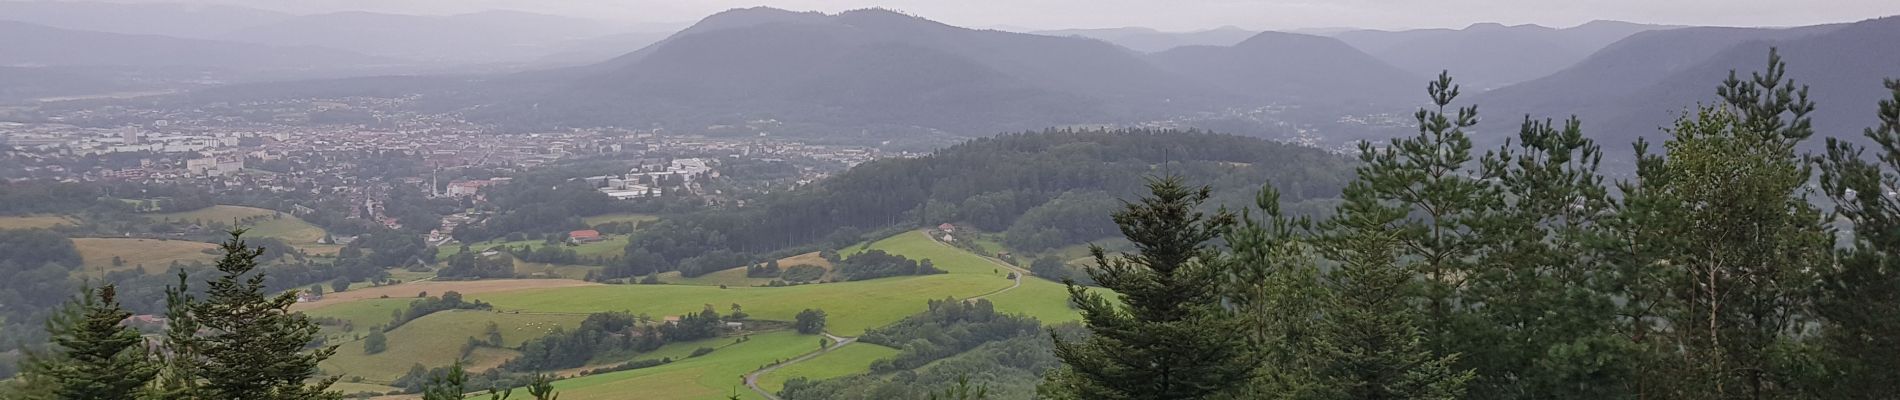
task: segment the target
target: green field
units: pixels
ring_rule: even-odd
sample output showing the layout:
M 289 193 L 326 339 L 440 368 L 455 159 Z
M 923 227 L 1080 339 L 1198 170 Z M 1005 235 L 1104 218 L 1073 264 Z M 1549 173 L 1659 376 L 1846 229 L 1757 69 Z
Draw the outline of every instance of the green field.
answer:
M 630 213 L 615 213 L 582 218 L 584 223 L 589 226 L 595 226 L 606 223 L 617 222 L 636 222 L 643 223 L 653 221 L 660 217 L 650 214 Z
M 348 342 L 325 367 L 382 383 L 399 375 L 418 362 L 431 367 L 450 364 L 467 336 L 478 336 L 488 320 L 496 320 L 508 335 L 511 327 L 555 323 L 536 318 L 566 317 L 575 322 L 587 313 L 618 311 L 662 317 L 697 311 L 709 304 L 724 313 L 728 305 L 737 303 L 756 320 L 790 321 L 798 311 L 809 308 L 823 309 L 829 314 L 827 332 L 852 337 L 872 328 L 888 325 L 924 310 L 928 300 L 986 295 L 1002 311 L 1030 315 L 1048 323 L 1078 320 L 1079 314 L 1068 307 L 1063 285 L 1034 278 L 1023 279 L 1020 288 L 998 293 L 1013 284 L 1006 277 L 1012 270 L 996 261 L 936 242 L 918 230 L 869 243 L 869 247 L 916 259 L 928 259 L 946 274 L 782 287 L 754 287 L 741 268 L 689 279 L 667 276 L 667 281 L 693 284 L 580 286 L 466 294 L 466 298 L 487 301 L 503 312 L 443 312 L 408 324 L 390 333 L 391 351 L 373 356 L 362 355 L 360 342 Z M 736 392 L 743 398 L 759 398 L 743 386 L 741 376 L 764 366 L 816 350 L 818 337 L 779 331 L 753 335 L 750 341 L 731 344 L 731 338 L 716 339 L 722 347 L 714 353 L 657 367 L 574 378 L 556 382 L 565 400 L 637 398 L 648 399 L 720 399 Z M 761 377 L 762 386 L 775 391 L 790 377 L 832 378 L 866 371 L 871 362 L 897 351 L 860 342 Z M 388 321 L 389 310 L 406 306 L 410 298 L 361 300 L 314 309 L 310 315 L 354 320 L 359 330 Z M 680 357 L 705 344 L 677 343 L 637 358 Z M 493 348 L 466 361 L 477 367 L 492 366 L 512 351 Z M 811 256 L 790 263 L 811 263 Z M 597 364 L 625 361 L 601 359 Z
M 388 350 L 374 355 L 365 354 L 362 341 L 354 340 L 340 344 L 337 353 L 320 366 L 326 371 L 364 378 L 367 382 L 388 383 L 399 377 L 415 364 L 436 367 L 452 364 L 469 337 L 483 338 L 488 322 L 495 322 L 501 329 L 505 344 L 512 348 L 529 339 L 544 336 L 558 326 L 568 329 L 578 326 L 584 315 L 522 314 L 467 310 L 454 310 L 434 313 L 407 323 L 387 333 Z M 462 362 L 471 370 L 480 371 L 491 368 L 516 355 L 514 351 L 501 349 L 483 349 Z M 366 333 L 367 329 L 359 326 L 358 333 Z
M 866 281 L 803 285 L 788 287 L 732 287 L 725 289 L 706 286 L 672 285 L 616 285 L 526 290 L 464 296 L 494 304 L 498 309 L 540 312 L 583 313 L 618 311 L 649 314 L 657 317 L 698 311 L 708 303 L 723 312 L 729 304 L 738 303 L 752 318 L 790 322 L 798 311 L 809 308 L 823 309 L 829 314 L 827 330 L 837 335 L 854 336 L 870 328 L 888 324 L 926 309 L 926 300 L 950 297 L 964 298 L 994 291 L 1009 286 L 1008 280 L 969 274 L 900 277 Z
M 826 379 L 867 372 L 872 362 L 895 355 L 898 350 L 878 345 L 866 343 L 853 343 L 805 361 L 776 370 L 771 373 L 760 376 L 758 384 L 768 391 L 776 393 L 782 389 L 786 381 L 795 377 L 803 377 L 816 380 Z
M 347 396 L 361 393 L 366 394 L 379 395 L 393 391 L 398 391 L 401 389 L 389 386 L 366 383 L 338 382 L 329 387 L 331 390 L 340 392 Z
M 177 240 L 121 238 L 73 238 L 73 242 L 81 257 L 85 268 L 79 272 L 94 273 L 102 270 L 107 271 L 130 270 L 142 265 L 148 273 L 163 273 L 173 261 L 187 264 L 194 262 L 212 263 L 220 256 L 203 252 L 214 248 L 218 245 L 201 242 Z M 111 260 L 116 256 L 122 260 L 122 266 L 113 266 Z
M 392 320 L 391 311 L 406 309 L 415 298 L 388 298 L 386 299 L 367 299 L 333 305 L 304 312 L 312 317 L 331 318 L 350 322 L 354 326 L 353 333 L 364 333 L 373 326 L 386 325 Z
M 571 245 L 562 244 L 563 248 L 574 250 L 576 254 L 585 257 L 617 256 L 623 253 L 630 238 L 628 235 L 606 235 L 605 239 L 601 241 Z M 483 251 L 500 246 L 507 246 L 513 248 L 518 248 L 526 245 L 537 249 L 547 245 L 545 241 L 540 239 L 530 239 L 530 240 L 508 241 L 495 240 L 473 243 L 468 246 L 473 251 Z M 443 245 L 438 255 L 438 259 L 445 259 L 450 256 L 460 253 L 460 245 Z
M 218 205 L 202 209 L 184 212 L 152 214 L 147 217 L 157 221 L 169 220 L 178 221 L 202 221 L 206 223 L 217 222 L 227 224 L 246 218 L 263 217 L 238 226 L 247 229 L 246 237 L 266 237 L 278 239 L 314 255 L 333 255 L 342 247 L 337 245 L 320 245 L 316 243 L 324 237 L 325 232 L 322 228 L 309 223 L 289 214 L 261 208 L 225 205 Z
M 70 217 L 55 215 L 33 215 L 31 216 L 0 216 L 0 229 L 32 229 L 51 228 L 62 225 L 77 225 L 77 221 Z
M 686 285 L 742 287 L 749 286 L 763 286 L 778 278 L 761 278 L 747 277 L 745 267 L 741 266 L 715 272 L 696 277 L 685 277 L 677 271 L 659 274 L 661 281 L 671 284 Z M 832 268 L 830 262 L 820 257 L 817 252 L 813 252 L 784 258 L 777 260 L 782 269 L 797 265 L 814 265 L 828 269 Z M 819 281 L 831 278 L 827 276 Z
M 743 386 L 743 375 L 777 361 L 790 359 L 817 349 L 817 335 L 800 335 L 788 330 L 752 335 L 751 340 L 725 347 L 704 356 L 686 359 L 655 367 L 595 375 L 557 381 L 555 385 L 563 400 L 602 400 L 613 399 L 672 400 L 722 399 L 735 393 L 744 399 L 760 399 L 758 395 Z

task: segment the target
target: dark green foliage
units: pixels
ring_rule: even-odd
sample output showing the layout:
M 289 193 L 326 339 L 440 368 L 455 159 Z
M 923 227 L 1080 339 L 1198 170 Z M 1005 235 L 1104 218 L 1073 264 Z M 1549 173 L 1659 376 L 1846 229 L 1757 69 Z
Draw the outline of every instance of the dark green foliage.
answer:
M 1178 176 L 1150 180 L 1150 195 L 1114 214 L 1114 220 L 1138 251 L 1111 258 L 1099 247 L 1092 248 L 1097 264 L 1088 272 L 1101 285 L 1122 295 L 1118 302 L 1070 283 L 1070 301 L 1079 306 L 1092 336 L 1082 341 L 1056 340 L 1056 353 L 1069 367 L 1050 381 L 1051 391 L 1084 398 L 1145 399 L 1176 399 L 1199 398 L 1239 389 L 1251 377 L 1258 362 L 1251 354 L 1243 337 L 1234 334 L 1244 328 L 1239 319 L 1232 318 L 1219 305 L 1216 270 L 1207 266 L 1217 255 L 1206 243 L 1224 233 L 1235 219 L 1225 211 L 1208 215 L 1195 210 L 1211 196 L 1211 189 L 1187 187 Z
M 515 277 L 513 257 L 502 255 L 484 257 L 472 251 L 464 251 L 449 257 L 444 267 L 437 271 L 438 276 L 446 278 L 461 278 L 484 279 L 507 278 Z
M 1289 203 L 1332 198 L 1348 178 L 1347 160 L 1319 150 L 1243 137 L 1188 131 L 1140 130 L 1092 131 L 1053 130 L 976 139 L 938 151 L 927 157 L 876 160 L 798 190 L 773 194 L 738 209 L 719 209 L 666 218 L 633 234 L 622 267 L 611 267 L 602 274 L 607 278 L 629 277 L 681 267 L 682 260 L 720 250 L 761 255 L 787 249 L 838 248 L 867 239 L 867 234 L 890 228 L 911 228 L 924 217 L 970 221 L 982 230 L 1005 231 L 1028 211 L 1072 191 L 1077 204 L 1053 206 L 1046 211 L 1061 232 L 1042 245 L 1068 245 L 1090 239 L 1111 221 L 1070 212 L 1095 208 L 1088 206 L 1139 194 L 1144 184 L 1139 178 L 1161 165 L 1191 178 L 1213 182 L 1280 182 L 1286 185 Z M 725 264 L 722 268 L 738 267 L 742 262 Z M 1230 194 L 1245 196 L 1238 187 Z M 1078 216 L 1074 221 L 1054 217 Z
M 393 330 L 406 323 L 433 313 L 451 310 L 489 310 L 493 308 L 490 304 L 477 300 L 473 302 L 464 301 L 460 293 L 453 291 L 446 291 L 439 297 L 427 297 L 410 302 L 409 307 L 400 313 L 384 330 Z
M 386 336 L 383 332 L 384 330 L 379 328 L 372 328 L 368 334 L 364 338 L 364 350 L 366 354 L 376 354 L 387 350 L 387 340 Z
M 76 305 L 76 318 L 58 318 L 48 323 L 58 353 L 42 356 L 33 356 L 27 360 L 25 380 L 29 382 L 44 380 L 49 383 L 51 398 L 77 400 L 115 400 L 136 398 L 144 392 L 144 388 L 156 376 L 159 366 L 143 346 L 144 342 L 138 332 L 120 323 L 132 314 L 120 308 L 113 285 L 98 288 L 95 296 L 89 290 Z
M 809 282 L 816 281 L 824 277 L 827 271 L 822 267 L 804 264 L 790 266 L 782 273 L 779 276 L 782 281 L 789 282 Z
M 992 303 L 981 299 L 971 302 L 960 301 L 953 298 L 930 300 L 928 311 L 911 317 L 892 325 L 868 331 L 860 337 L 860 341 L 899 349 L 899 354 L 874 362 L 871 366 L 872 372 L 890 372 L 917 368 L 936 360 L 955 355 L 987 343 L 1040 333 L 1039 324 L 1035 319 L 1021 316 L 997 313 Z
M 795 316 L 795 329 L 802 334 L 818 334 L 823 332 L 826 324 L 826 315 L 823 310 L 815 309 L 804 309 Z
M 318 326 L 299 313 L 292 313 L 287 310 L 296 301 L 295 294 L 287 292 L 267 297 L 263 291 L 264 274 L 254 271 L 262 249 L 249 248 L 241 238 L 242 231 L 235 231 L 221 247 L 225 254 L 216 267 L 223 275 L 209 282 L 206 297 L 191 304 L 189 308 L 192 317 L 206 333 L 190 340 L 190 345 L 201 359 L 193 360 L 203 381 L 195 394 L 202 399 L 323 399 L 340 397 L 337 393 L 326 390 L 336 377 L 312 380 L 319 372 L 317 364 L 334 353 L 334 346 L 305 351 L 317 336 Z
M 946 272 L 934 267 L 930 260 L 911 260 L 902 256 L 889 254 L 881 250 L 870 250 L 846 258 L 836 264 L 834 269 L 838 276 L 846 280 L 854 281 L 896 276 L 940 274 Z
M 925 364 L 923 368 L 845 377 L 820 381 L 797 378 L 789 379 L 779 395 L 788 400 L 850 400 L 923 399 L 953 391 L 960 387 L 985 388 L 989 399 L 1017 399 L 1036 398 L 1036 388 L 1041 376 L 1059 367 L 1062 362 L 1054 355 L 1054 344 L 1049 335 L 1031 333 L 990 341 L 963 352 Z M 944 342 L 970 342 L 975 340 L 961 336 L 977 332 L 966 328 L 942 332 L 922 332 L 925 336 L 942 335 Z M 1073 323 L 1049 327 L 1063 337 L 1075 338 L 1081 329 Z M 999 319 L 1023 317 L 998 315 Z
M 58 233 L 41 229 L 28 230 L 0 230 L 0 265 L 14 266 L 8 270 L 24 267 L 32 268 L 47 264 L 56 264 L 70 268 L 80 266 L 82 261 L 71 240 Z M 0 272 L 12 272 L 1 270 Z
M 1821 344 L 1834 371 L 1811 388 L 1825 397 L 1872 399 L 1900 392 L 1900 353 L 1900 300 L 1900 209 L 1900 147 L 1900 80 L 1885 81 L 1892 97 L 1880 101 L 1878 127 L 1867 129 L 1863 134 L 1875 144 L 1873 161 L 1866 158 L 1861 147 L 1830 138 L 1825 156 L 1820 159 L 1822 189 L 1834 200 L 1839 217 L 1851 222 L 1853 242 L 1838 254 L 1839 267 L 1822 272 L 1815 314 L 1830 325 L 1824 329 Z

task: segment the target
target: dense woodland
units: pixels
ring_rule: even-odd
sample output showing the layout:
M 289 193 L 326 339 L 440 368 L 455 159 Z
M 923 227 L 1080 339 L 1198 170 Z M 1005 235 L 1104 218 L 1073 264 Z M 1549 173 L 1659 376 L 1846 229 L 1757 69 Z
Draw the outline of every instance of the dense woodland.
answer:
M 1312 398 L 1399 399 L 1507 398 L 1574 399 L 1639 398 L 1874 399 L 1900 394 L 1900 312 L 1900 256 L 1900 225 L 1900 82 L 1887 81 L 1892 98 L 1880 102 L 1879 126 L 1864 132 L 1879 147 L 1867 149 L 1830 138 L 1822 155 L 1797 151 L 1813 134 L 1807 90 L 1784 79 L 1781 59 L 1772 56 L 1766 71 L 1729 77 L 1716 92 L 1722 101 L 1685 112 L 1662 144 L 1634 143 L 1642 161 L 1634 178 L 1608 182 L 1598 170 L 1602 149 L 1576 123 L 1526 119 L 1513 143 L 1477 154 L 1468 136 L 1478 121 L 1477 108 L 1459 103 L 1459 88 L 1443 75 L 1429 87 L 1434 106 L 1418 111 L 1419 134 L 1383 145 L 1363 144 L 1357 178 L 1344 191 L 1344 202 L 1330 218 L 1297 218 L 1283 211 L 1274 185 L 1261 190 L 1257 204 L 1238 213 L 1200 211 L 1210 192 L 1174 176 L 1153 182 L 1150 194 L 1115 214 L 1115 222 L 1140 251 L 1116 258 L 1098 250 L 1091 277 L 1121 297 L 1071 290 L 1093 336 L 1056 341 L 1056 354 L 1065 364 L 1042 386 L 1041 397 L 1061 399 Z
M 635 233 L 622 262 L 607 269 L 606 278 L 638 277 L 657 271 L 679 270 L 693 274 L 706 272 L 691 258 L 709 256 L 737 261 L 717 265 L 721 269 L 744 265 L 787 251 L 843 248 L 890 229 L 963 221 L 988 232 L 1021 231 L 1025 247 L 1045 248 L 1073 244 L 1112 235 L 1107 215 L 1115 199 L 1139 194 L 1142 175 L 1170 172 L 1238 189 L 1270 181 L 1287 185 L 1289 210 L 1323 212 L 1350 176 L 1349 160 L 1315 149 L 1243 137 L 1199 132 L 1131 130 L 1101 131 L 1048 131 L 979 138 L 920 158 L 875 160 L 808 187 L 768 196 L 745 208 L 707 210 L 664 219 Z M 1251 203 L 1247 190 L 1234 189 L 1220 193 L 1228 204 Z

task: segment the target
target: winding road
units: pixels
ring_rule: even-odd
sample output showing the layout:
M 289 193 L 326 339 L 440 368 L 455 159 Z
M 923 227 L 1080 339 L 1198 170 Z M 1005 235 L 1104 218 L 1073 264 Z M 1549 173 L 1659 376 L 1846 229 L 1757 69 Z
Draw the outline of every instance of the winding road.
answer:
M 841 337 L 826 332 L 821 334 L 828 338 L 833 342 L 831 346 L 805 354 L 782 363 L 775 364 L 752 372 L 744 376 L 744 383 L 752 390 L 764 398 L 772 400 L 782 400 L 775 394 L 766 390 L 758 385 L 759 377 L 791 365 L 808 360 L 833 351 L 856 342 L 857 337 Z M 986 255 L 971 253 L 993 264 L 1012 271 L 1014 277 L 1011 286 L 966 299 L 966 301 L 980 299 L 1010 291 L 1021 287 L 1023 278 L 1030 272 L 1018 267 Z M 933 243 L 961 251 L 967 251 L 943 242 L 938 238 L 925 230 L 924 235 L 931 238 Z

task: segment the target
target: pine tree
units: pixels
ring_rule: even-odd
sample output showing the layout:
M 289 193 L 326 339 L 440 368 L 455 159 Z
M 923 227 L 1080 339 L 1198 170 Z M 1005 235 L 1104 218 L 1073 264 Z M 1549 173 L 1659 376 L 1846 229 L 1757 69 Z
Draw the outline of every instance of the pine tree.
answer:
M 200 326 L 190 312 L 190 306 L 197 301 L 189 292 L 187 274 L 180 270 L 178 277 L 178 285 L 165 288 L 167 325 L 162 354 L 164 365 L 159 374 L 152 396 L 159 399 L 197 399 L 202 361 L 196 345 L 196 335 L 200 330 Z
M 1388 227 L 1389 222 L 1403 214 L 1403 210 L 1366 206 L 1377 201 L 1367 191 L 1349 188 L 1343 209 L 1329 222 L 1322 253 L 1339 264 L 1323 277 L 1328 293 L 1318 352 L 1324 361 L 1318 372 L 1332 397 L 1359 399 L 1460 399 L 1474 375 L 1471 371 L 1455 372 L 1456 355 L 1438 356 L 1424 344 L 1425 336 L 1419 327 L 1420 311 L 1410 305 L 1404 293 L 1412 292 L 1414 271 L 1398 263 L 1397 256 L 1403 233 Z M 1364 188 L 1363 178 L 1352 187 Z
M 438 375 L 431 375 L 428 383 L 424 385 L 422 392 L 422 400 L 462 400 L 467 392 L 466 387 L 466 375 L 458 359 L 445 373 Z
M 1219 306 L 1217 270 L 1207 265 L 1219 257 L 1206 242 L 1219 236 L 1233 223 L 1233 216 L 1223 210 L 1208 216 L 1196 209 L 1210 197 L 1209 187 L 1189 188 L 1177 177 L 1150 180 L 1150 195 L 1114 214 L 1115 223 L 1139 251 L 1110 257 L 1099 245 L 1090 249 L 1097 263 L 1088 272 L 1102 286 L 1123 295 L 1118 303 L 1072 282 L 1067 283 L 1071 302 L 1077 305 L 1092 336 L 1079 342 L 1056 338 L 1056 353 L 1069 368 L 1049 383 L 1054 391 L 1089 399 L 1197 399 L 1244 389 L 1259 361 L 1252 356 L 1245 337 L 1234 333 L 1244 331 L 1241 319 L 1232 318 Z
M 50 391 L 53 398 L 65 400 L 119 400 L 139 397 L 158 371 L 158 366 L 146 351 L 143 340 L 137 331 L 120 324 L 132 314 L 121 308 L 117 300 L 114 286 L 108 285 L 94 291 L 88 290 L 75 305 L 77 313 L 66 318 L 57 318 L 48 324 L 53 343 L 59 350 L 57 355 L 45 357 L 34 356 L 27 361 L 26 373 L 43 376 L 51 384 Z
M 554 390 L 553 384 L 554 376 L 546 374 L 536 374 L 527 387 L 529 394 L 536 400 L 558 400 L 559 396 Z
M 1838 253 L 1838 265 L 1823 272 L 1816 314 L 1829 324 L 1820 340 L 1836 373 L 1811 387 L 1824 398 L 1873 399 L 1900 393 L 1900 334 L 1900 282 L 1900 238 L 1900 153 L 1900 79 L 1884 82 L 1892 97 L 1879 103 L 1879 127 L 1866 130 L 1863 135 L 1876 144 L 1874 161 L 1864 157 L 1865 150 L 1849 142 L 1829 138 L 1825 155 L 1819 160 L 1822 188 L 1835 203 L 1838 217 L 1851 222 L 1852 244 Z
M 1677 217 L 1687 223 L 1688 246 L 1674 257 L 1671 286 L 1680 306 L 1671 318 L 1684 356 L 1680 361 L 1687 372 L 1698 374 L 1703 385 L 1683 388 L 1692 394 L 1759 397 L 1786 394 L 1793 374 L 1779 350 L 1791 344 L 1801 327 L 1813 282 L 1812 267 L 1825 265 L 1832 240 L 1822 225 L 1822 214 L 1804 197 L 1812 169 L 1796 151 L 1797 144 L 1813 134 L 1806 114 L 1814 109 L 1804 88 L 1784 79 L 1785 63 L 1771 50 L 1767 70 L 1744 82 L 1731 77 L 1718 92 L 1729 105 L 1704 109 L 1679 121 L 1665 147 L 1666 198 L 1679 204 Z
M 338 377 L 312 380 L 319 372 L 318 363 L 335 353 L 336 346 L 331 346 L 309 351 L 303 351 L 316 337 L 319 327 L 301 314 L 288 312 L 289 307 L 296 301 L 294 292 L 267 297 L 264 293 L 264 273 L 255 269 L 263 249 L 248 247 L 242 239 L 243 230 L 235 230 L 221 247 L 225 254 L 216 267 L 223 275 L 209 282 L 206 299 L 191 304 L 190 313 L 205 332 L 191 341 L 201 357 L 201 369 L 198 373 L 203 382 L 199 392 L 202 398 L 236 400 L 240 399 L 291 400 L 341 398 L 339 393 L 326 391 Z
M 1224 271 L 1221 293 L 1247 327 L 1246 333 L 1262 361 L 1261 368 L 1247 392 L 1258 398 L 1300 399 L 1320 397 L 1329 387 L 1317 374 L 1326 356 L 1315 350 L 1326 347 L 1319 334 L 1322 324 L 1313 316 L 1322 315 L 1326 304 L 1325 289 L 1320 284 L 1318 262 L 1306 233 L 1311 227 L 1309 221 L 1285 217 L 1281 212 L 1279 192 L 1268 184 L 1256 196 L 1256 208 L 1261 214 L 1257 219 L 1253 210 L 1243 210 L 1235 227 L 1224 236 L 1232 251 L 1221 260 L 1220 266 Z

